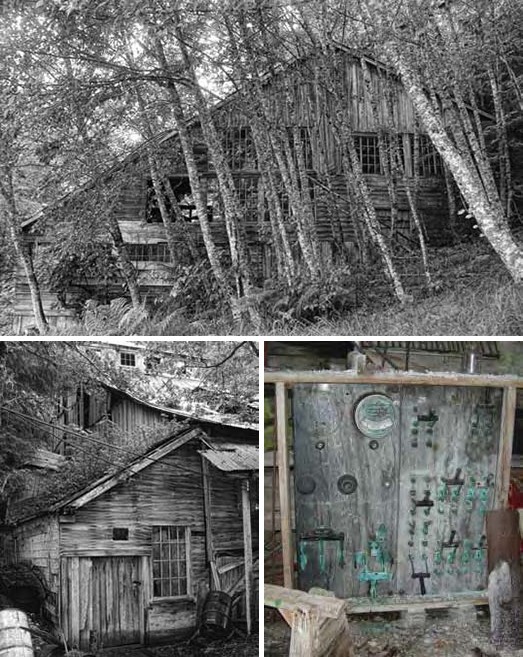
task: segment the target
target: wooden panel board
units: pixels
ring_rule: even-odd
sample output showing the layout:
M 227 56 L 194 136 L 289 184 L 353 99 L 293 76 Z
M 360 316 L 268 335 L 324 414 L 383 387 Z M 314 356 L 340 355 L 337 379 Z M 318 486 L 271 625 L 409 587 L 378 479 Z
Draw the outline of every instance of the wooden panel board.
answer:
M 386 394 L 392 401 L 395 411 L 399 412 L 399 389 L 394 387 L 321 385 L 297 385 L 294 390 L 293 406 L 295 445 L 295 484 L 296 526 L 300 587 L 306 590 L 312 586 L 321 586 L 343 597 L 365 595 L 370 585 L 358 579 L 359 569 L 354 568 L 354 560 L 358 554 L 366 551 L 370 540 L 374 538 L 383 524 L 386 532 L 386 549 L 394 554 L 396 540 L 397 508 L 395 484 L 398 478 L 399 456 L 399 421 L 395 423 L 389 435 L 378 439 L 378 449 L 369 448 L 371 440 L 358 431 L 353 418 L 355 406 L 359 400 L 372 392 Z M 329 527 L 335 534 L 343 532 L 343 556 L 339 540 L 306 540 L 314 531 Z M 343 477 L 355 477 L 357 487 L 353 493 L 343 493 Z M 378 587 L 385 592 L 392 586 L 392 582 L 384 582 Z M 369 569 L 375 565 L 369 561 Z M 307 492 L 314 485 L 314 491 Z
M 500 438 L 502 390 L 493 388 L 434 386 L 350 385 L 325 383 L 313 385 L 299 384 L 294 387 L 295 476 L 297 555 L 301 588 L 308 590 L 312 585 L 326 588 L 343 597 L 366 596 L 370 591 L 364 572 L 390 571 L 390 576 L 377 583 L 376 591 L 379 597 L 390 592 L 413 595 L 421 593 L 420 577 L 413 578 L 411 573 L 430 572 L 430 578 L 422 578 L 428 594 L 479 590 L 486 585 L 484 522 L 486 511 L 494 506 L 498 451 Z M 388 397 L 394 409 L 394 426 L 373 444 L 360 432 L 355 423 L 355 411 L 360 399 L 372 393 L 381 393 Z M 342 474 L 356 478 L 346 480 L 350 492 L 340 492 Z M 380 567 L 380 549 L 390 557 L 388 568 Z
M 498 444 L 499 440 L 502 391 L 497 389 L 439 387 L 410 387 L 402 389 L 401 414 L 401 470 L 399 492 L 399 506 L 398 547 L 396 559 L 398 589 L 410 594 L 420 593 L 420 579 L 413 579 L 409 553 L 412 557 L 415 572 L 426 572 L 424 554 L 431 577 L 424 580 L 427 593 L 443 593 L 478 590 L 486 586 L 485 518 L 486 510 L 493 507 Z M 412 500 L 423 501 L 427 490 L 434 506 L 414 507 Z M 433 423 L 416 419 L 431 414 L 437 418 Z M 454 531 L 453 542 L 458 542 L 457 548 L 443 546 L 449 542 Z M 444 479 L 456 478 L 461 484 L 445 484 Z

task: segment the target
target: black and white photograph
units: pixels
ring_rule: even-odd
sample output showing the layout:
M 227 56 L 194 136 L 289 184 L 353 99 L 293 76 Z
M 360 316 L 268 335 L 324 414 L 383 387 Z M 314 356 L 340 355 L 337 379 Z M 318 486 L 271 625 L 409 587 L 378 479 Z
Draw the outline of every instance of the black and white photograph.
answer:
M 523 92 L 521 0 L 34 0 L 0 2 L 0 213 L 1 333 L 8 335 L 402 335 L 475 336 L 518 335 L 522 324 Z
M 0 656 L 5 657 L 190 657 L 258 656 L 258 345 L 246 342 L 120 342 L 0 342 Z

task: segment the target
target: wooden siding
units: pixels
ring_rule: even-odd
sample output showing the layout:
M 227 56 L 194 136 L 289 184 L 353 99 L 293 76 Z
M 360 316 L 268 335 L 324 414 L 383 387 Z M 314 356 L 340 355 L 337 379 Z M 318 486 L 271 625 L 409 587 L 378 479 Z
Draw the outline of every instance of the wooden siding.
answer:
M 57 518 L 53 516 L 45 516 L 23 524 L 12 531 L 12 551 L 9 561 L 13 563 L 18 563 L 24 561 L 29 562 L 41 570 L 48 589 L 48 595 L 44 603 L 44 609 L 46 614 L 52 622 L 57 622 L 59 617 L 58 604 L 59 606 L 58 596 L 60 585 L 59 542 L 59 531 Z
M 152 426 L 162 423 L 161 411 L 153 409 L 129 399 L 123 398 L 116 398 L 113 396 L 110 407 L 111 418 L 113 423 L 117 425 L 122 431 L 131 432 L 140 427 Z
M 241 500 L 241 479 L 237 477 L 226 474 L 209 464 L 208 469 L 210 518 L 211 542 L 221 589 L 225 591 L 233 591 L 245 574 L 245 570 Z M 251 525 L 253 550 L 256 555 L 258 551 L 258 519 L 256 515 Z M 258 569 L 254 568 L 253 581 L 254 589 L 252 594 L 256 619 L 259 580 L 257 575 Z M 245 613 L 245 603 L 242 599 L 242 609 Z
M 154 463 L 128 481 L 105 493 L 76 511 L 74 521 L 66 515 L 60 525 L 60 555 L 67 563 L 74 564 L 70 559 L 76 557 L 80 559 L 127 557 L 142 557 L 142 593 L 146 619 L 145 633 L 149 641 L 153 642 L 164 639 L 183 630 L 189 630 L 194 626 L 196 618 L 196 603 L 194 595 L 181 599 L 155 601 L 152 596 L 151 575 L 151 529 L 153 525 L 176 525 L 191 527 L 191 575 L 193 594 L 208 581 L 205 553 L 205 538 L 200 458 L 194 444 L 185 446 L 163 459 L 161 463 Z M 114 527 L 129 528 L 128 541 L 115 541 L 112 537 Z

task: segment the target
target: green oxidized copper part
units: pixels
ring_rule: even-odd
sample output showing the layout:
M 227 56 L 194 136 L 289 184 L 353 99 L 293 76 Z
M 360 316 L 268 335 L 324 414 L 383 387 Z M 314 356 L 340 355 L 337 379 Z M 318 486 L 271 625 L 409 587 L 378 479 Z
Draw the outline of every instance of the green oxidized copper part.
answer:
M 299 567 L 300 571 L 304 571 L 307 565 L 308 561 L 305 548 L 305 543 L 304 541 L 300 541 L 299 546 Z
M 320 539 L 319 542 L 319 563 L 320 573 L 325 574 L 326 570 L 325 546 L 325 544 L 324 539 Z

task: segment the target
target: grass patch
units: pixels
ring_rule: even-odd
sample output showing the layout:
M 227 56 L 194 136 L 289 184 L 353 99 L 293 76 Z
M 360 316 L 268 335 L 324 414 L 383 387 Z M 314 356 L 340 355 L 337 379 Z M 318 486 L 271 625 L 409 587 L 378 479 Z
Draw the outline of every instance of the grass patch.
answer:
M 520 336 L 523 326 L 523 286 L 514 283 L 495 254 L 483 242 L 436 250 L 431 253 L 431 271 L 435 286 L 430 291 L 420 286 L 411 285 L 412 301 L 404 305 L 389 302 L 364 306 L 329 317 L 318 317 L 311 321 L 291 321 L 285 326 L 269 327 L 268 334 L 307 335 L 321 335 L 454 336 Z

